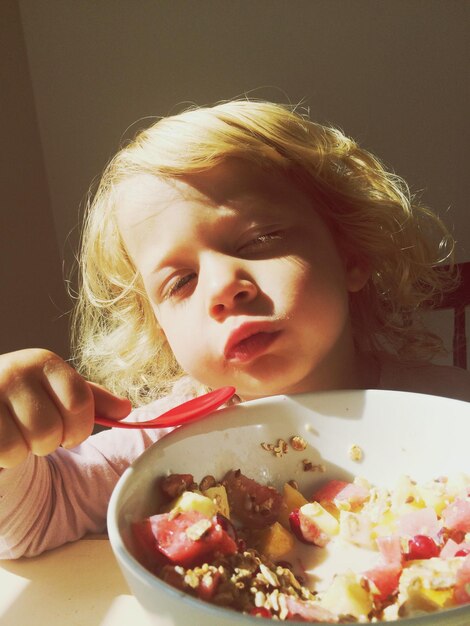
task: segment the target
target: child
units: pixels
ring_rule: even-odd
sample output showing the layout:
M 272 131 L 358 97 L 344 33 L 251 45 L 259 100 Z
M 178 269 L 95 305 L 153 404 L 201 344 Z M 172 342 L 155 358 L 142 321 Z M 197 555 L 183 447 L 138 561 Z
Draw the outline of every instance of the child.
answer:
M 419 311 L 456 284 L 452 276 L 435 268 L 452 256 L 452 241 L 441 222 L 425 208 L 411 202 L 406 186 L 398 177 L 385 171 L 379 161 L 337 130 L 318 125 L 284 106 L 262 102 L 234 101 L 209 108 L 195 109 L 157 122 L 116 155 L 107 168 L 87 216 L 82 244 L 82 282 L 75 314 L 74 355 L 79 374 L 57 356 L 43 350 L 27 350 L 2 356 L 0 362 L 0 481 L 0 551 L 3 558 L 32 555 L 92 532 L 104 531 L 107 502 L 120 473 L 163 432 L 110 430 L 91 436 L 94 411 L 121 420 L 135 404 L 132 419 L 146 419 L 208 388 L 234 384 L 241 400 L 276 394 L 338 389 L 386 388 L 436 394 L 470 401 L 470 375 L 467 371 L 428 364 L 440 342 L 419 323 Z

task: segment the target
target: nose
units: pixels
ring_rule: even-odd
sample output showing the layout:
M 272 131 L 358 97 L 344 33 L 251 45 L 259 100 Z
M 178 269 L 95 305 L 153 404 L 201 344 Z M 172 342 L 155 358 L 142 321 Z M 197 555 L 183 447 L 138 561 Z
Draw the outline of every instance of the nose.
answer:
M 256 282 L 247 270 L 236 258 L 228 257 L 218 257 L 210 259 L 206 266 L 206 275 L 208 295 L 208 308 L 210 316 L 215 319 L 219 319 L 233 312 L 241 305 L 246 304 L 255 299 L 259 291 Z

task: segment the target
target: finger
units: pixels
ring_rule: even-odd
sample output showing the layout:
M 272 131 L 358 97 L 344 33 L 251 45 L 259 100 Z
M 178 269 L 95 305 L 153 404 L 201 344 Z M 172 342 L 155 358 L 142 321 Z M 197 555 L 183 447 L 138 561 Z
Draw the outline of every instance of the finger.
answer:
M 95 407 L 96 414 L 105 417 L 112 419 L 120 420 L 126 417 L 132 409 L 132 403 L 126 398 L 120 397 L 115 395 L 100 385 L 88 382 L 89 385 L 94 397 Z
M 74 369 L 62 360 L 58 358 L 49 360 L 43 367 L 43 377 L 42 384 L 53 400 L 61 416 L 63 432 L 62 437 L 62 446 L 68 448 L 74 447 L 91 435 L 94 423 L 94 397 L 89 385 Z
M 52 399 L 39 380 L 32 378 L 19 381 L 11 391 L 7 404 L 12 417 L 24 440 L 33 454 L 43 456 L 52 452 L 60 446 L 63 435 L 63 428 L 62 417 Z
M 29 453 L 29 448 L 20 431 L 8 407 L 3 402 L 0 406 L 0 468 L 12 468 L 24 461 Z

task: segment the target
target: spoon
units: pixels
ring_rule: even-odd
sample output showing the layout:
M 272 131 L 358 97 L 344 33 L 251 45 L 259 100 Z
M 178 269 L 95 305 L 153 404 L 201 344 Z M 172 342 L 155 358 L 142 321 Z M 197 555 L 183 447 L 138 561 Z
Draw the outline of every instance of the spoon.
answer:
M 207 393 L 189 400 L 173 408 L 159 416 L 153 419 L 142 422 L 127 422 L 119 421 L 96 415 L 94 420 L 96 424 L 113 428 L 143 429 L 152 428 L 164 428 L 182 425 L 184 423 L 196 420 L 209 414 L 226 402 L 235 394 L 235 388 L 231 386 L 228 386 L 219 388 Z

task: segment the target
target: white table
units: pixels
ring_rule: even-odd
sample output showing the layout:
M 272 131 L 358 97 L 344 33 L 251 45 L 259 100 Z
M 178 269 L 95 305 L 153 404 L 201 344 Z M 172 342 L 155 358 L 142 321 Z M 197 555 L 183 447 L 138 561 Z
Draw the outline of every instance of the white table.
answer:
M 148 622 L 142 609 L 130 592 L 114 557 L 107 538 L 87 538 L 45 553 L 36 558 L 0 561 L 0 622 L 1 626 L 81 626 L 147 626 Z

